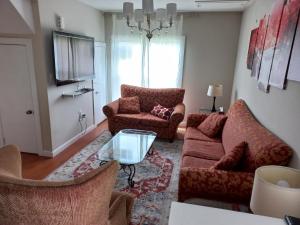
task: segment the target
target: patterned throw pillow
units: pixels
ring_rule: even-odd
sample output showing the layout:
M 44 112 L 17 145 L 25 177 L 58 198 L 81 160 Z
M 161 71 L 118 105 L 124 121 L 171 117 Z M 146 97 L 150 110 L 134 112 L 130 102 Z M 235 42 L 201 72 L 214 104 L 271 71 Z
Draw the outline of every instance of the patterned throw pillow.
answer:
M 118 113 L 123 114 L 139 114 L 140 112 L 140 106 L 139 97 L 137 96 L 133 96 L 135 97 L 131 97 L 119 98 L 119 108 Z
M 207 136 L 213 138 L 221 132 L 227 119 L 227 116 L 217 113 L 211 113 L 197 128 L 203 133 Z
M 150 113 L 153 115 L 166 120 L 169 120 L 171 116 L 174 111 L 174 108 L 168 108 L 164 107 L 159 104 L 155 106 L 154 107 Z
M 246 142 L 241 142 L 241 143 L 236 146 L 235 146 L 233 150 L 226 154 L 212 167 L 213 169 L 222 170 L 233 170 L 237 167 L 241 160 L 245 151 L 247 144 Z

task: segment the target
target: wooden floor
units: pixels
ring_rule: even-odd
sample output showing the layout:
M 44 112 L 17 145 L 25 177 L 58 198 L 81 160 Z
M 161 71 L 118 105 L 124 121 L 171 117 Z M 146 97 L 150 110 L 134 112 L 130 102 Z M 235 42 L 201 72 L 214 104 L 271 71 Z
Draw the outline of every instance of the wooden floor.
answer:
M 86 135 L 81 138 L 73 144 L 67 148 L 61 153 L 54 158 L 48 158 L 39 156 L 34 154 L 22 153 L 22 161 L 23 177 L 28 179 L 32 179 L 39 180 L 44 178 L 53 171 L 60 166 L 87 145 L 97 138 L 103 131 L 108 129 L 107 121 L 100 124 L 92 131 Z M 185 131 L 184 124 L 178 128 L 177 134 L 177 138 L 183 139 Z
M 54 170 L 60 166 L 87 145 L 100 135 L 103 131 L 108 129 L 107 120 L 97 126 L 94 130 L 90 132 L 74 143 L 54 158 L 48 158 L 39 156 L 34 154 L 22 153 L 22 161 L 23 177 L 28 179 L 32 179 L 39 180 L 44 178 Z

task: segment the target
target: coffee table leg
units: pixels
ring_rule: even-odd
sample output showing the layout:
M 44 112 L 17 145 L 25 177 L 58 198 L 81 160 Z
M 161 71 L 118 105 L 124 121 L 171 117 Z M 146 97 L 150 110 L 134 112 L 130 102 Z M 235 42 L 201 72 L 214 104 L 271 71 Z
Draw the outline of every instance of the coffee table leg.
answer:
M 134 182 L 133 177 L 134 179 L 136 168 L 135 170 L 135 165 L 128 165 L 128 167 L 130 171 L 128 179 L 128 183 L 130 187 L 134 187 Z
M 152 144 L 147 153 L 147 156 L 149 156 L 153 155 L 153 148 L 154 148 Z
M 108 162 L 106 161 L 100 161 L 99 166 L 102 166 L 106 164 Z

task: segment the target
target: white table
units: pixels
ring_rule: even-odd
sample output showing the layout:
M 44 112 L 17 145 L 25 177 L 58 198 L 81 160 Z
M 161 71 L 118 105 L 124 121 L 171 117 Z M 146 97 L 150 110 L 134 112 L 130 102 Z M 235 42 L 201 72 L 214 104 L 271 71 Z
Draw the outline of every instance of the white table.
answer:
M 245 213 L 227 210 L 214 208 L 195 205 L 175 202 L 172 202 L 169 221 L 169 225 L 286 225 L 283 219 L 262 216 Z

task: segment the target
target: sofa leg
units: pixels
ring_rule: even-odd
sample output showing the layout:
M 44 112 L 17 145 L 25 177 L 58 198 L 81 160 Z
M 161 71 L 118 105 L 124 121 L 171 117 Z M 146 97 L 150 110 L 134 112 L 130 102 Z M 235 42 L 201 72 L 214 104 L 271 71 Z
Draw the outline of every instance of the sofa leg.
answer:
M 170 138 L 172 139 L 169 139 L 169 143 L 173 143 L 174 142 L 174 138 Z

